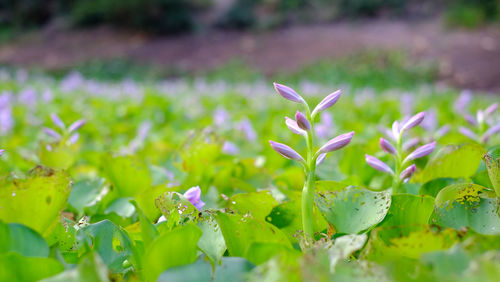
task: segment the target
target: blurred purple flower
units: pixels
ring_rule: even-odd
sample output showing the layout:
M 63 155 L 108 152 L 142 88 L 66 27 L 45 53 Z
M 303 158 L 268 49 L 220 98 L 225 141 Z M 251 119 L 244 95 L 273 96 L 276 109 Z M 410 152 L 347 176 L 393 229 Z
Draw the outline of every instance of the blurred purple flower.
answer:
M 57 140 L 60 140 L 62 137 L 59 133 L 52 129 L 51 128 L 43 127 L 42 129 L 44 133 L 48 136 L 53 138 Z
M 418 145 L 418 144 L 420 141 L 420 139 L 416 137 L 408 140 L 402 144 L 402 149 L 403 151 L 407 151 Z
M 305 161 L 302 156 L 290 147 L 284 144 L 272 141 L 269 141 L 272 148 L 282 156 L 286 158 L 298 161 L 303 163 Z
M 469 114 L 464 114 L 463 116 L 466 121 L 471 125 L 473 126 L 477 126 L 477 122 L 476 119 Z
M 435 138 L 438 139 L 442 137 L 447 134 L 450 130 L 450 125 L 444 125 L 435 132 Z
M 11 130 L 14 125 L 14 120 L 12 110 L 11 102 L 12 98 L 10 93 L 6 92 L 3 92 L 0 96 L 0 133 L 2 134 L 6 134 Z
M 394 175 L 394 173 L 392 169 L 386 164 L 380 160 L 370 155 L 365 155 L 365 159 L 368 165 L 379 171 L 387 173 L 391 175 Z
M 470 102 L 472 98 L 472 94 L 471 91 L 467 90 L 463 90 L 458 98 L 455 102 L 454 106 L 454 110 L 458 113 L 464 113 L 466 108 Z
M 229 114 L 223 107 L 219 107 L 215 110 L 214 114 L 213 119 L 215 125 L 217 126 L 221 126 L 226 124 L 226 123 L 229 119 Z
M 477 134 L 476 134 L 472 131 L 469 129 L 465 127 L 459 127 L 459 129 L 458 129 L 460 133 L 472 139 L 477 140 L 478 138 Z
M 297 111 L 295 117 L 297 125 L 303 130 L 307 131 L 310 130 L 311 126 L 310 122 L 309 121 L 304 114 L 303 114 L 299 111 Z
M 291 88 L 287 86 L 274 82 L 274 87 L 277 92 L 283 97 L 291 101 L 299 103 L 306 104 L 305 100 L 297 93 Z
M 257 136 L 257 135 L 253 127 L 251 122 L 247 119 L 243 119 L 245 120 L 240 121 L 237 126 L 238 130 L 242 131 L 245 135 L 245 136 L 248 141 L 252 141 L 256 140 Z
M 337 102 L 341 95 L 341 90 L 338 90 L 330 94 L 326 97 L 316 106 L 311 115 L 313 117 L 318 113 L 332 106 Z
M 412 94 L 408 93 L 405 93 L 400 96 L 401 104 L 400 102 L 401 107 L 401 113 L 405 116 L 410 116 L 413 111 L 414 100 L 414 96 Z
M 186 199 L 190 201 L 200 212 L 201 210 L 205 204 L 200 198 L 201 196 L 201 190 L 199 186 L 195 186 L 187 190 L 183 195 Z
M 69 141 L 72 144 L 76 143 L 78 140 L 80 135 L 78 134 L 80 133 L 74 133 L 74 134 L 70 136 Z
M 498 103 L 494 103 L 484 110 L 485 117 L 486 116 L 487 116 L 491 114 L 497 110 L 498 108 Z
M 340 149 L 349 144 L 354 134 L 354 131 L 347 133 L 338 136 L 334 138 L 329 141 L 318 150 L 318 154 L 325 153 L 326 153 Z
M 239 149 L 237 145 L 231 142 L 227 141 L 225 141 L 222 147 L 222 151 L 227 154 L 230 155 L 236 155 L 239 153 Z
M 53 123 L 60 128 L 64 130 L 66 127 L 64 123 L 57 114 L 53 113 L 52 112 L 50 116 Z
M 394 121 L 392 125 L 392 134 L 395 140 L 398 140 L 400 136 L 400 125 L 398 121 Z
M 500 124 L 498 124 L 498 125 L 490 127 L 483 135 L 481 139 L 482 142 L 487 142 L 488 140 L 492 135 L 497 133 L 500 132 Z
M 434 142 L 429 143 L 422 146 L 418 148 L 407 156 L 403 162 L 403 164 L 418 158 L 420 158 L 428 155 L 434 151 L 436 144 L 435 140 Z
M 327 138 L 332 135 L 333 127 L 333 120 L 331 114 L 328 112 L 322 112 L 320 116 L 320 123 L 319 123 L 314 127 L 315 131 L 315 134 L 320 138 Z
M 71 133 L 72 132 L 76 131 L 82 127 L 86 122 L 86 120 L 82 119 L 75 121 L 74 123 L 69 126 L 68 131 L 69 132 Z

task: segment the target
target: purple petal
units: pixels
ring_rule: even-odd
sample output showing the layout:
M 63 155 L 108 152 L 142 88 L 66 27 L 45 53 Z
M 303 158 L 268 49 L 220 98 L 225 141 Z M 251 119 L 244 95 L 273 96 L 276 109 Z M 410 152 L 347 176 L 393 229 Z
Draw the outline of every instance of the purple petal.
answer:
M 454 105 L 454 107 L 455 111 L 459 113 L 463 113 L 465 109 L 468 105 L 470 102 L 472 98 L 472 94 L 471 91 L 467 90 L 463 90 L 460 95 L 456 101 Z
M 498 103 L 494 103 L 484 110 L 485 117 L 486 116 L 487 116 L 491 114 L 497 110 L 498 108 Z
M 459 129 L 458 129 L 460 133 L 472 139 L 477 140 L 478 138 L 477 134 L 476 134 L 469 129 L 464 127 L 459 127 Z
M 415 159 L 423 157 L 428 155 L 434 151 L 436 144 L 435 140 L 434 142 L 429 143 L 422 146 L 418 148 L 406 157 L 404 161 L 402 162 L 405 163 L 411 161 Z
M 398 140 L 400 135 L 400 126 L 398 121 L 394 121 L 392 125 L 392 134 L 395 140 Z
M 303 157 L 290 147 L 284 144 L 272 141 L 269 141 L 272 148 L 276 151 L 281 155 L 286 158 L 302 162 L 305 162 L 303 158 Z
M 435 134 L 436 138 L 438 138 L 438 139 L 442 137 L 447 134 L 450 130 L 450 125 L 445 125 L 443 126 L 436 131 Z
M 291 88 L 282 84 L 274 83 L 273 82 L 275 90 L 284 98 L 294 102 L 306 104 L 304 99 L 297 93 Z
M 389 174 L 394 175 L 394 173 L 390 167 L 386 164 L 380 160 L 370 155 L 365 155 L 365 159 L 368 165 L 379 171 L 381 171 Z
M 5 150 L 4 149 L 0 149 L 0 156 L 2 156 Z
M 323 163 L 325 159 L 327 154 L 325 153 L 323 153 L 319 155 L 316 160 L 316 166 L 318 166 Z
M 297 111 L 295 116 L 297 125 L 303 130 L 307 131 L 310 130 L 311 126 L 311 125 L 309 121 L 304 114 L 303 114 L 299 111 Z
M 422 122 L 425 117 L 426 112 L 420 112 L 412 117 L 402 126 L 401 131 L 405 130 L 410 129 L 417 126 Z
M 55 125 L 62 129 L 65 129 L 65 125 L 63 121 L 61 120 L 57 114 L 53 113 L 50 116 L 52 120 Z
M 492 127 L 491 127 L 486 131 L 481 139 L 482 142 L 487 142 L 490 137 L 494 134 L 500 132 L 500 124 L 497 125 Z
M 326 97 L 316 106 L 312 113 L 313 118 L 317 113 L 322 111 L 332 106 L 337 102 L 340 97 L 341 93 L 341 90 L 337 90 Z
M 469 114 L 465 114 L 464 117 L 464 118 L 469 124 L 473 126 L 477 126 L 477 122 L 476 119 Z
M 329 141 L 318 150 L 318 154 L 325 153 L 326 153 L 340 149 L 349 144 L 354 134 L 354 131 L 347 133 L 338 136 L 334 138 Z
M 76 143 L 78 140 L 80 135 L 78 134 L 80 133 L 74 133 L 74 134 L 70 136 L 69 141 L 72 144 Z
M 411 138 L 411 139 L 403 143 L 402 146 L 403 151 L 407 151 L 416 146 L 417 146 L 420 141 L 420 139 L 416 137 L 415 138 Z
M 386 152 L 392 154 L 396 154 L 397 152 L 396 148 L 388 141 L 386 139 L 382 138 L 380 138 L 380 142 L 379 142 L 382 149 Z
M 231 142 L 228 141 L 224 142 L 224 143 L 222 147 L 222 151 L 227 154 L 230 155 L 236 155 L 239 153 L 239 149 L 237 145 Z
M 415 164 L 413 164 L 401 172 L 400 176 L 400 180 L 407 179 L 407 178 L 411 178 L 414 173 L 416 169 L 416 168 Z
M 61 135 L 59 133 L 52 129 L 44 127 L 43 129 L 42 127 L 43 132 L 47 135 L 56 139 L 56 140 L 60 140 L 61 139 Z
M 86 123 L 86 120 L 82 119 L 75 121 L 74 123 L 69 126 L 68 130 L 70 133 L 79 129 Z
M 186 199 L 190 201 L 198 210 L 201 210 L 202 208 L 205 204 L 200 198 L 201 196 L 201 190 L 199 186 L 195 186 L 187 190 L 183 195 Z
M 301 135 L 305 135 L 306 133 L 307 132 L 303 130 L 298 126 L 296 121 L 287 117 L 285 117 L 285 121 L 286 125 L 293 133 Z

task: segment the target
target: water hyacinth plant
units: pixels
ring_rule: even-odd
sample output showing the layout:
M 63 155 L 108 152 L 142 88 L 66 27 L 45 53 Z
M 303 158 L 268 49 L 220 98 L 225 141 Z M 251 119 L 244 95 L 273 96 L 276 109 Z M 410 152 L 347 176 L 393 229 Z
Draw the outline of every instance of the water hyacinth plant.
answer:
M 183 195 L 198 211 L 201 211 L 203 207 L 205 204 L 201 199 L 201 190 L 199 186 L 194 186 L 196 187 L 192 187 L 186 191 Z M 166 217 L 163 215 L 158 219 L 158 223 L 166 221 Z
M 395 120 L 392 126 L 392 131 L 388 134 L 395 143 L 395 146 L 388 140 L 381 138 L 379 144 L 383 151 L 393 156 L 395 161 L 395 169 L 393 170 L 390 166 L 373 156 L 367 154 L 365 157 L 366 163 L 375 169 L 391 175 L 393 178 L 392 190 L 393 194 L 397 193 L 402 183 L 409 181 L 416 169 L 415 164 L 409 165 L 414 160 L 428 155 L 434 151 L 436 145 L 435 141 L 426 144 L 416 149 L 412 152 L 405 156 L 405 151 L 408 150 L 418 144 L 418 139 L 410 139 L 406 142 L 403 142 L 404 132 L 421 124 L 425 117 L 425 112 L 420 112 L 412 117 L 402 124 Z
M 303 166 L 306 178 L 302 193 L 302 224 L 304 233 L 307 238 L 312 238 L 313 234 L 313 214 L 315 190 L 315 175 L 316 167 L 322 163 L 328 153 L 342 148 L 349 144 L 355 132 L 345 133 L 330 140 L 316 151 L 314 151 L 314 121 L 317 114 L 331 107 L 337 102 L 341 95 L 341 91 L 337 90 L 326 97 L 311 111 L 307 102 L 296 92 L 290 87 L 276 83 L 274 83 L 275 90 L 285 99 L 301 104 L 305 110 L 305 114 L 299 111 L 296 112 L 294 120 L 285 116 L 285 125 L 294 133 L 303 136 L 307 145 L 307 152 L 305 158 L 292 148 L 284 144 L 272 141 L 269 141 L 272 148 L 282 156 L 289 159 L 297 161 Z
M 59 143 L 68 145 L 73 144 L 77 142 L 79 138 L 79 134 L 77 131 L 87 122 L 83 119 L 80 119 L 72 123 L 70 126 L 66 127 L 65 123 L 61 119 L 57 114 L 53 113 L 50 116 L 52 121 L 56 126 L 59 130 L 57 131 L 51 128 L 45 127 L 43 129 L 44 133 L 49 137 L 50 137 L 55 141 Z
M 472 129 L 463 126 L 459 127 L 459 132 L 464 135 L 482 144 L 486 144 L 493 134 L 500 132 L 500 122 L 494 120 L 493 115 L 498 109 L 498 103 L 494 103 L 485 109 L 477 111 L 475 117 L 469 114 L 463 114 L 464 119 L 465 119 Z

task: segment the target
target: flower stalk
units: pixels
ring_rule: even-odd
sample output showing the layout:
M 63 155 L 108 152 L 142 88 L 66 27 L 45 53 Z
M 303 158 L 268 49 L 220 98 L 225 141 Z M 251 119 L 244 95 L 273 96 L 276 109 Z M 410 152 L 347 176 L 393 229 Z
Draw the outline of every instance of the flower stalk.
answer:
M 297 161 L 303 165 L 305 176 L 305 181 L 302 194 L 302 220 L 303 230 L 307 240 L 313 240 L 314 232 L 314 205 L 316 173 L 316 167 L 324 161 L 327 153 L 340 149 L 349 144 L 353 136 L 354 132 L 343 134 L 332 139 L 315 152 L 314 135 L 314 118 L 316 114 L 334 105 L 340 97 L 341 91 L 334 92 L 323 99 L 312 112 L 306 101 L 297 93 L 289 87 L 275 83 L 274 86 L 276 90 L 283 98 L 303 105 L 305 110 L 305 115 L 298 110 L 295 115 L 295 120 L 285 117 L 285 125 L 294 133 L 303 136 L 306 142 L 307 151 L 305 159 L 298 153 L 290 147 L 284 144 L 270 141 L 271 147 L 283 157 Z

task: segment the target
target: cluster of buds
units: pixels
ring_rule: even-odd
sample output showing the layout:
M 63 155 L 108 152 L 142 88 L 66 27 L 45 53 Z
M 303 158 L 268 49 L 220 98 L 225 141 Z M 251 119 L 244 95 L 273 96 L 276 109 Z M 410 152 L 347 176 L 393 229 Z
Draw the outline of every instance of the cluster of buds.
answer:
M 406 131 L 419 125 L 424 120 L 425 112 L 420 112 L 401 124 L 397 121 L 394 122 L 392 126 L 391 137 L 395 143 L 395 147 L 390 141 L 380 137 L 380 146 L 384 152 L 391 154 L 395 160 L 395 171 L 388 165 L 375 157 L 370 155 L 365 155 L 366 163 L 377 170 L 384 172 L 393 176 L 393 193 L 396 193 L 401 183 L 404 183 L 410 180 L 416 169 L 415 164 L 409 165 L 414 160 L 426 156 L 433 152 L 437 143 L 434 141 L 419 147 L 412 152 L 406 155 L 405 151 L 413 147 L 418 143 L 418 139 L 415 139 L 417 143 L 411 139 L 404 143 L 403 142 L 403 136 Z
M 291 101 L 305 105 L 308 116 L 298 110 L 295 115 L 295 120 L 285 116 L 285 123 L 291 132 L 302 136 L 309 142 L 313 135 L 313 125 L 315 116 L 322 111 L 332 106 L 337 102 L 341 95 L 341 91 L 338 90 L 329 95 L 325 98 L 310 112 L 309 107 L 303 98 L 291 88 L 280 84 L 274 83 L 276 91 L 283 97 Z M 307 161 L 298 153 L 290 147 L 284 144 L 272 141 L 270 141 L 271 147 L 281 155 L 286 158 L 298 161 L 305 166 L 310 165 L 307 163 L 313 160 L 316 167 L 323 162 L 327 153 L 340 149 L 349 144 L 355 132 L 350 132 L 338 136 L 330 140 L 312 155 L 312 159 Z
M 59 143 L 71 145 L 77 142 L 79 138 L 79 134 L 77 131 L 87 122 L 83 119 L 80 119 L 74 122 L 68 127 L 66 127 L 65 123 L 61 120 L 59 116 L 54 113 L 50 115 L 52 121 L 56 126 L 59 130 L 59 132 L 51 128 L 45 127 L 43 129 L 44 133 L 55 141 Z
M 464 135 L 479 142 L 484 144 L 488 142 L 489 138 L 496 133 L 500 132 L 500 123 L 495 124 L 495 122 L 492 116 L 498 109 L 498 105 L 499 104 L 495 103 L 483 110 L 478 110 L 475 117 L 469 114 L 464 114 L 464 118 L 473 129 L 472 130 L 468 128 L 463 126 L 459 128 L 459 132 Z
M 297 111 L 293 120 L 285 116 L 285 125 L 294 133 L 302 136 L 305 138 L 307 146 L 307 154 L 305 158 L 293 149 L 287 145 L 273 141 L 269 141 L 272 148 L 285 158 L 297 161 L 303 165 L 306 176 L 306 180 L 304 186 L 302 194 L 302 220 L 304 233 L 307 238 L 311 238 L 313 234 L 313 213 L 315 189 L 315 168 L 325 160 L 327 153 L 340 149 L 349 144 L 355 132 L 345 133 L 334 138 L 327 142 L 315 152 L 314 149 L 314 118 L 321 112 L 331 107 L 337 102 L 341 95 L 341 91 L 339 90 L 332 93 L 326 97 L 311 111 L 309 105 L 299 94 L 289 87 L 280 84 L 274 83 L 275 90 L 285 99 L 301 104 L 305 108 L 305 113 Z

